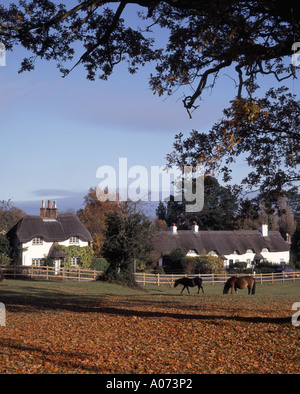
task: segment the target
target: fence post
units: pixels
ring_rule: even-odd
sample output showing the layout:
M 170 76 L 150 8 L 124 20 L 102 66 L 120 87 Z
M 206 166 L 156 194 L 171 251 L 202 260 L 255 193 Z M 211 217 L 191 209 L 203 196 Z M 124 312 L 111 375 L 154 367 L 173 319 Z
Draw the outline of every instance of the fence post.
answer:
M 49 268 L 47 264 L 46 269 L 46 280 L 48 280 L 48 268 Z
M 78 280 L 80 283 L 80 277 L 81 269 L 79 266 L 78 275 Z
M 215 284 L 214 281 L 214 274 L 212 272 L 212 284 L 214 285 Z
M 160 285 L 159 281 L 160 275 L 158 272 L 157 277 L 157 285 L 159 286 Z

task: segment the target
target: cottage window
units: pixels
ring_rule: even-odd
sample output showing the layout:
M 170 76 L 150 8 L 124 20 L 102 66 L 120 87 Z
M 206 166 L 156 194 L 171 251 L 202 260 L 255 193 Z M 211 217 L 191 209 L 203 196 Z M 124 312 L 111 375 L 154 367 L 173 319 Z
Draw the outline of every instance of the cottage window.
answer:
M 213 256 L 218 256 L 217 252 L 213 250 L 214 251 L 210 251 L 208 254 L 208 255 Z
M 194 250 L 189 250 L 186 255 L 187 256 L 198 256 L 197 252 Z
M 45 262 L 43 259 L 37 258 L 33 258 L 32 261 L 32 266 L 44 266 Z
M 79 258 L 77 257 L 72 257 L 70 260 L 70 266 L 74 267 L 79 265 Z
M 43 238 L 39 237 L 35 237 L 37 238 L 33 238 L 32 243 L 34 245 L 42 245 L 43 243 Z
M 70 238 L 69 243 L 72 244 L 79 244 L 79 237 L 77 236 L 73 236 L 71 237 Z

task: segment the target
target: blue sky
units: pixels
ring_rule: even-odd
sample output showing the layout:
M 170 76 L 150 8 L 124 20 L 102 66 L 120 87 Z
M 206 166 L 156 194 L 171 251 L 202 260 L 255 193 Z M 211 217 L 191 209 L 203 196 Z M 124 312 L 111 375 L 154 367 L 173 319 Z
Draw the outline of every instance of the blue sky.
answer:
M 98 167 L 108 165 L 118 168 L 118 159 L 125 156 L 128 160 L 128 167 L 136 165 L 145 166 L 149 171 L 151 166 L 166 165 L 165 155 L 171 152 L 175 134 L 182 132 L 187 136 L 192 129 L 203 131 L 208 130 L 222 115 L 222 109 L 227 106 L 236 93 L 234 83 L 230 78 L 221 73 L 215 89 L 206 92 L 199 107 L 190 120 L 181 102 L 181 96 L 190 94 L 189 87 L 182 87 L 173 95 L 167 98 L 153 95 L 148 86 L 148 80 L 152 67 L 148 66 L 140 69 L 136 75 L 130 75 L 126 69 L 126 65 L 118 65 L 108 81 L 97 80 L 93 82 L 86 80 L 83 67 L 79 66 L 66 78 L 62 78 L 54 62 L 37 61 L 35 71 L 18 74 L 19 65 L 25 53 L 19 47 L 12 52 L 6 52 L 6 67 L 0 67 L 0 81 L 1 85 L 0 108 L 1 165 L 0 170 L 0 200 L 12 199 L 14 204 L 30 214 L 38 214 L 42 199 L 57 200 L 59 210 L 80 209 L 84 198 L 91 186 L 96 186 L 99 181 L 96 177 Z M 241 162 L 235 172 L 235 181 L 241 179 L 247 169 L 245 163 Z M 128 11 L 134 16 L 136 11 L 132 8 Z M 295 81 L 295 88 L 299 87 L 299 82 Z M 268 86 L 272 86 L 273 78 Z

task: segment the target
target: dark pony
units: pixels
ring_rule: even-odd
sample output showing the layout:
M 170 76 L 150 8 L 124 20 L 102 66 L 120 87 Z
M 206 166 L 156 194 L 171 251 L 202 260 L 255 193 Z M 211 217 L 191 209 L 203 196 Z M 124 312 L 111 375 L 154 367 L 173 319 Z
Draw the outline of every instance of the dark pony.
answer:
M 231 294 L 233 294 L 233 289 L 237 294 L 237 289 L 243 289 L 247 287 L 248 287 L 248 294 L 253 293 L 251 294 L 255 294 L 255 280 L 253 277 L 249 276 L 245 276 L 241 277 L 234 276 L 230 278 L 229 278 L 225 284 L 223 290 L 223 294 L 228 294 L 229 289 L 231 288 Z
M 181 284 L 182 285 L 184 286 L 180 294 L 182 294 L 183 291 L 186 287 L 189 294 L 190 293 L 189 288 L 189 287 L 193 287 L 198 286 L 198 290 L 197 294 L 199 294 L 200 290 L 200 288 L 202 289 L 202 293 L 204 293 L 204 291 L 202 285 L 202 279 L 198 277 L 193 278 L 189 279 L 191 278 L 182 277 L 184 278 L 177 279 L 174 283 L 174 287 L 176 287 Z

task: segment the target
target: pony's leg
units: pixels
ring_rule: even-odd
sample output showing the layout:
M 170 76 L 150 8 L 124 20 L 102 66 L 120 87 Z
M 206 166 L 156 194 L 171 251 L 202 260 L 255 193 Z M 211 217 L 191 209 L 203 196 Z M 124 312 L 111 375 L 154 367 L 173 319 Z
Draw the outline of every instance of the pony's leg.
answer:
M 203 295 L 204 294 L 204 290 L 202 285 L 201 287 Z

